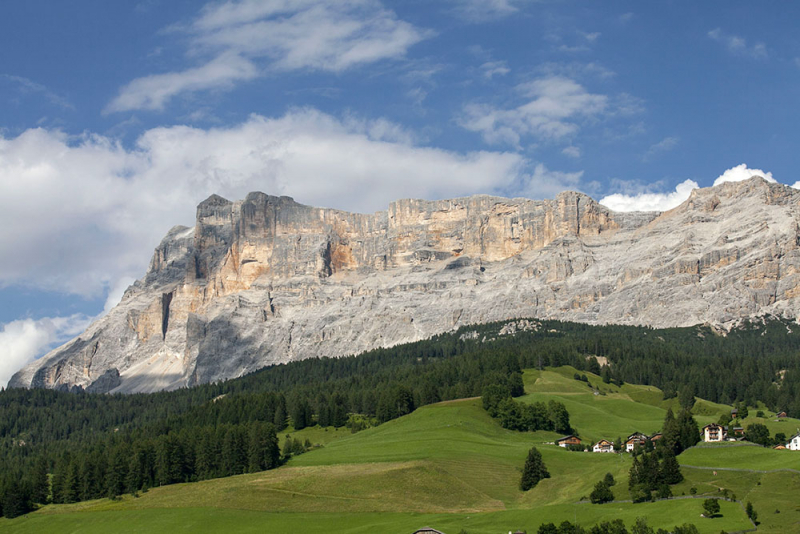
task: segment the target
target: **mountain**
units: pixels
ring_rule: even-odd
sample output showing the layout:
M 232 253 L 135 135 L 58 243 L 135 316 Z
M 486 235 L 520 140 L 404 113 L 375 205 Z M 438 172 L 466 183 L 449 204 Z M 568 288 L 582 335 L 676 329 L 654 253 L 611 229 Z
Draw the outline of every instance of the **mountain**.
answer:
M 85 388 L 90 391 L 141 392 L 170 389 L 239 376 L 267 365 L 313 357 L 335 357 L 424 338 L 468 324 L 523 317 L 670 327 L 706 323 L 723 326 L 743 318 L 774 315 L 796 318 L 800 309 L 800 191 L 753 176 L 750 180 L 694 190 L 688 200 L 669 212 L 614 213 L 581 193 L 566 192 L 549 201 L 483 196 L 436 201 L 400 200 L 371 215 L 301 205 L 290 198 L 254 193 L 235 203 L 214 195 L 198 205 L 195 228 L 174 227 L 157 247 L 146 275 L 127 290 L 120 304 L 74 339 L 16 373 L 10 387 Z

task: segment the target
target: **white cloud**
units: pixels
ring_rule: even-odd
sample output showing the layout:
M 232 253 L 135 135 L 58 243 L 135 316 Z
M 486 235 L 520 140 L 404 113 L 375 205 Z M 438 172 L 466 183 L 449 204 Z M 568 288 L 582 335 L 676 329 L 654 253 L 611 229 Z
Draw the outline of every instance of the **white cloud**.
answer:
M 193 225 L 196 204 L 214 192 L 231 199 L 242 199 L 250 190 L 295 197 L 301 203 L 367 212 L 386 208 L 389 202 L 403 197 L 442 198 L 480 193 L 504 193 L 521 190 L 532 196 L 549 196 L 553 191 L 576 186 L 575 174 L 559 174 L 535 167 L 520 154 L 484 151 L 463 153 L 415 145 L 415 135 L 385 120 L 370 121 L 349 117 L 338 119 L 312 109 L 298 109 L 276 119 L 253 115 L 244 123 L 224 128 L 206 129 L 178 126 L 151 129 L 142 134 L 132 150 L 98 134 L 73 138 L 57 131 L 31 129 L 14 138 L 0 137 L 0 272 L 0 285 L 25 284 L 39 288 L 96 297 L 109 294 L 109 307 L 127 284 L 125 277 L 142 277 L 155 246 L 173 224 Z
M 162 110 L 167 102 L 177 94 L 212 89 L 223 89 L 232 87 L 234 82 L 253 79 L 258 75 L 257 67 L 250 61 L 236 54 L 226 53 L 199 67 L 188 69 L 184 71 L 153 75 L 135 79 L 120 89 L 119 95 L 107 105 L 103 113 L 109 113 L 140 109 Z
M 689 197 L 692 190 L 699 187 L 698 182 L 688 179 L 677 185 L 675 191 L 667 193 L 637 192 L 632 194 L 620 193 L 609 195 L 601 199 L 600 203 L 615 211 L 666 211 L 679 205 Z M 776 182 L 771 173 L 756 169 L 750 169 L 744 163 L 727 170 L 714 181 L 713 187 L 726 182 L 733 182 L 746 180 L 754 176 L 760 176 L 771 182 Z M 791 186 L 800 189 L 800 181 Z M 624 183 L 617 181 L 617 185 L 626 185 Z
M 74 110 L 74 105 L 65 98 L 55 93 L 43 85 L 27 78 L 21 76 L 2 74 L 0 78 L 4 79 L 15 84 L 22 93 L 34 93 L 39 94 L 52 104 L 63 109 Z
M 579 189 L 581 179 L 584 173 L 581 171 L 571 173 L 558 171 L 551 171 L 542 163 L 536 165 L 532 173 L 525 177 L 521 193 L 527 197 L 541 197 L 542 192 L 549 198 L 566 189 Z
M 493 106 L 484 104 L 467 104 L 460 120 L 461 126 L 471 131 L 480 132 L 488 143 L 505 143 L 520 147 L 521 138 L 531 136 L 541 139 L 556 140 L 575 134 L 579 128 L 577 121 L 582 117 L 597 115 L 607 108 L 608 98 L 604 95 L 590 93 L 582 86 L 571 79 L 559 76 L 549 76 L 516 87 L 525 97 L 532 98 L 527 103 L 511 109 L 499 109 Z
M 32 361 L 48 348 L 56 343 L 62 342 L 82 332 L 91 322 L 91 318 L 79 314 L 66 317 L 43 318 L 38 320 L 28 319 L 16 320 L 3 325 L 0 331 L 0 387 L 5 387 L 13 374 L 22 367 Z
M 454 11 L 457 16 L 471 22 L 484 22 L 505 17 L 519 11 L 518 4 L 523 4 L 526 0 L 450 0 L 455 6 Z
M 580 158 L 581 154 L 581 148 L 574 146 L 569 146 L 562 149 L 562 154 L 572 158 Z
M 492 79 L 496 75 L 503 76 L 509 73 L 510 69 L 505 61 L 491 61 L 482 64 L 480 68 L 483 73 L 484 77 L 488 79 Z
M 742 163 L 725 171 L 723 174 L 716 178 L 713 184 L 715 186 L 725 182 L 733 182 L 746 180 L 754 176 L 760 176 L 771 182 L 776 182 L 771 172 L 766 172 L 759 169 L 749 169 L 746 164 Z
M 393 11 L 386 9 L 376 0 L 342 0 L 335 2 L 315 0 L 240 0 L 207 4 L 201 11 L 200 16 L 189 25 L 178 28 L 190 34 L 188 56 L 206 58 L 199 66 L 178 71 L 137 78 L 120 89 L 120 94 L 105 108 L 110 112 L 138 109 L 160 110 L 173 97 L 184 92 L 229 88 L 239 82 L 272 72 L 306 69 L 338 73 L 357 66 L 385 59 L 400 59 L 411 46 L 430 36 L 431 32 L 417 28 L 398 18 Z
M 660 154 L 671 150 L 676 147 L 679 142 L 679 137 L 670 136 L 663 139 L 659 142 L 651 145 L 642 158 L 646 161 Z
M 748 46 L 746 39 L 741 37 L 723 32 L 719 27 L 708 32 L 708 36 L 713 40 L 723 44 L 732 54 L 748 57 L 755 59 L 766 59 L 768 55 L 766 47 L 764 43 L 758 42 L 752 46 Z
M 675 191 L 668 193 L 641 193 L 630 195 L 619 193 L 606 196 L 598 202 L 614 211 L 622 212 L 641 211 L 666 211 L 679 205 L 688 198 L 692 190 L 700 186 L 694 181 L 688 179 L 677 185 Z

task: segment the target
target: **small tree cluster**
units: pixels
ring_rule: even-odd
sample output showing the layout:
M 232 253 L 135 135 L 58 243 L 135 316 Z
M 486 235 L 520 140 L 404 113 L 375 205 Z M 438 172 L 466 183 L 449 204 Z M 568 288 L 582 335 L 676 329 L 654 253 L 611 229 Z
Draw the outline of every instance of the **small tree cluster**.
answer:
M 563 403 L 552 400 L 546 404 L 542 402 L 535 402 L 530 404 L 518 402 L 513 399 L 509 390 L 504 386 L 495 384 L 484 388 L 482 400 L 484 408 L 492 417 L 496 418 L 503 427 L 511 430 L 526 431 L 549 430 L 565 434 L 574 431 L 571 427 L 569 414 Z
M 681 482 L 683 478 L 678 462 L 671 450 L 666 447 L 660 447 L 656 450 L 651 452 L 634 452 L 632 465 L 630 470 L 629 485 L 631 497 L 634 502 L 640 502 L 652 500 L 652 492 L 657 492 L 657 498 L 668 498 L 672 495 L 669 485 Z
M 536 534 L 671 534 L 667 531 L 660 528 L 656 530 L 649 526 L 646 519 L 639 517 L 635 522 L 630 531 L 626 527 L 624 523 L 621 519 L 617 519 L 609 521 L 604 521 L 587 529 L 569 521 L 565 521 L 558 525 L 551 523 L 541 524 Z M 698 534 L 697 528 L 692 524 L 685 524 L 673 528 L 672 534 Z

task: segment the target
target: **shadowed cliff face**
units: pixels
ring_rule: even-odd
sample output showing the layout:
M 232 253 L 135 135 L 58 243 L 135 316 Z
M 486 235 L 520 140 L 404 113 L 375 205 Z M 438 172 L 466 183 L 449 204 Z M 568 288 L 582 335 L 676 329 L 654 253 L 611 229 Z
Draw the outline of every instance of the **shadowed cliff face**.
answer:
M 428 337 L 467 324 L 521 317 L 541 317 L 593 322 L 679 326 L 706 322 L 722 324 L 753 315 L 776 314 L 796 317 L 799 305 L 798 191 L 757 178 L 697 191 L 682 205 L 666 213 L 613 213 L 583 194 L 568 192 L 544 201 L 483 196 L 439 201 L 401 200 L 374 214 L 356 214 L 298 204 L 290 198 L 254 193 L 235 203 L 214 195 L 198 206 L 195 228 L 174 227 L 156 249 L 147 274 L 129 288 L 119 306 L 76 338 L 16 374 L 10 385 L 26 387 L 91 387 L 98 391 L 155 391 L 238 376 L 269 364 L 310 357 L 339 356 Z

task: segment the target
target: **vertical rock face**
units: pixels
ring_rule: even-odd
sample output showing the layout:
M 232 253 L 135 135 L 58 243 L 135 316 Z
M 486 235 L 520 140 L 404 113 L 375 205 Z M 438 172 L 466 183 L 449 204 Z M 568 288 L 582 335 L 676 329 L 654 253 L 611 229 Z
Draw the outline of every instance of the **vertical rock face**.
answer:
M 156 249 L 146 275 L 127 290 L 121 304 L 79 336 L 19 372 L 10 384 L 19 387 L 83 387 L 98 391 L 156 391 L 238 376 L 269 364 L 311 357 L 338 356 L 423 338 L 467 324 L 519 317 L 534 317 L 649 325 L 660 327 L 727 322 L 754 315 L 777 314 L 795 317 L 800 307 L 799 191 L 754 177 L 747 181 L 694 191 L 684 204 L 666 213 L 613 213 L 583 194 L 567 192 L 545 201 L 479 196 L 440 201 L 400 200 L 376 214 L 359 214 L 302 205 L 290 198 L 254 193 L 235 203 L 214 195 L 198 206 L 195 228 L 174 227 Z

